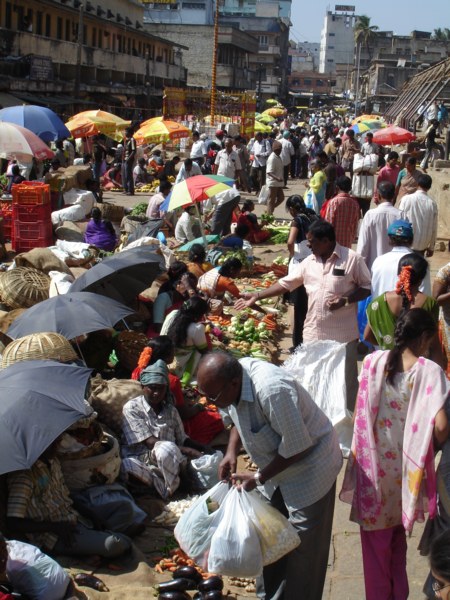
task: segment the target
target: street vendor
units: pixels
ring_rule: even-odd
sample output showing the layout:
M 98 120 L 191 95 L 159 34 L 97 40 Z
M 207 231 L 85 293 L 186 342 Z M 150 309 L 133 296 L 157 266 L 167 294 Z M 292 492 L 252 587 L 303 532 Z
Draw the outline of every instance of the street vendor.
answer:
M 331 423 L 309 395 L 286 370 L 266 362 L 246 357 L 239 361 L 227 353 L 215 352 L 206 355 L 201 359 L 197 374 L 199 391 L 220 408 L 225 425 L 232 425 L 227 452 L 219 468 L 220 479 L 229 479 L 249 492 L 258 488 L 276 509 L 287 517 L 297 531 L 301 541 L 297 548 L 276 562 L 264 568 L 262 577 L 257 579 L 257 596 L 270 600 L 281 598 L 285 600 L 321 600 L 327 569 L 336 491 L 336 479 L 342 465 L 342 458 L 336 434 Z M 242 444 L 258 468 L 256 472 L 236 472 L 238 454 Z
M 229 258 L 223 263 L 219 269 L 212 269 L 199 278 L 198 283 L 198 289 L 206 294 L 209 298 L 213 298 L 221 300 L 227 292 L 236 298 L 240 298 L 240 292 L 233 279 L 239 276 L 242 269 L 242 262 L 236 258 Z
M 211 449 L 190 439 L 186 434 L 180 417 L 174 405 L 170 391 L 169 373 L 166 363 L 160 360 L 142 370 L 140 377 L 143 394 L 127 402 L 123 408 L 123 422 L 122 471 L 127 478 L 131 476 L 154 488 L 163 499 L 170 498 L 180 485 L 181 479 L 181 471 L 185 472 L 189 458 L 197 458 L 203 453 L 214 453 Z
M 13 533 L 25 535 L 31 543 L 53 554 L 89 556 L 94 555 L 110 558 L 118 557 L 131 549 L 131 540 L 124 534 L 97 530 L 73 508 L 68 489 L 65 483 L 59 460 L 55 457 L 59 439 L 46 450 L 29 470 L 18 471 L 8 474 L 7 528 Z

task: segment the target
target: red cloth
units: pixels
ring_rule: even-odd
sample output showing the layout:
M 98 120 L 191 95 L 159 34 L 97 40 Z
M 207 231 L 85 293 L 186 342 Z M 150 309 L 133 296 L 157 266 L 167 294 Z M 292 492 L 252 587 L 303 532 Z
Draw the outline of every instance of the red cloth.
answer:
M 241 213 L 238 219 L 238 224 L 245 224 L 249 228 L 249 232 L 246 238 L 250 243 L 262 243 L 267 240 L 270 236 L 270 232 L 261 229 L 257 222 L 256 217 L 250 213 L 255 219 L 249 218 L 248 213 Z
M 0 591 L 0 600 L 14 600 L 14 597 L 10 594 L 6 594 Z

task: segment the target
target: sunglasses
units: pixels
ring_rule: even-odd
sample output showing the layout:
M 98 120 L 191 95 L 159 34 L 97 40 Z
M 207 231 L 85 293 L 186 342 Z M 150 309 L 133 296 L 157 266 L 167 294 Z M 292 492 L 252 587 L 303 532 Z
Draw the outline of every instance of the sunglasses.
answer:
M 435 594 L 436 597 L 440 598 L 440 592 L 444 589 L 448 587 L 450 587 L 450 584 L 442 585 L 437 581 L 434 581 L 432 584 L 432 589 Z
M 211 403 L 215 405 L 222 394 L 224 390 L 223 389 L 214 397 L 210 396 L 200 390 L 197 390 L 200 395 L 206 397 L 206 399 Z

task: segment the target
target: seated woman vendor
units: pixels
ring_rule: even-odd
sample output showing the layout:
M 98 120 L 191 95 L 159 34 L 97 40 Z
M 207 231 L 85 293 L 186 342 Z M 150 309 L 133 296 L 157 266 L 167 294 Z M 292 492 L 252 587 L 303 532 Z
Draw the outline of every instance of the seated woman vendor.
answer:
M 244 225 L 248 227 L 249 231 L 246 238 L 251 244 L 256 243 L 261 243 L 267 240 L 270 236 L 270 232 L 264 229 L 259 225 L 257 217 L 253 212 L 255 208 L 254 202 L 249 199 L 242 204 L 242 211 L 237 221 L 239 225 Z
M 249 233 L 250 230 L 248 226 L 244 224 L 238 224 L 236 227 L 235 232 L 227 235 L 220 240 L 218 244 L 219 248 L 220 247 L 235 249 L 233 248 L 243 249 L 244 241 Z
M 142 385 L 142 394 L 126 403 L 123 408 L 122 430 L 123 434 L 122 457 L 122 473 L 126 478 L 133 477 L 154 488 L 163 499 L 170 497 L 179 488 L 181 471 L 185 471 L 189 458 L 197 458 L 203 453 L 213 453 L 213 450 L 192 440 L 187 436 L 177 410 L 174 405 L 170 391 L 169 376 L 167 365 L 161 359 L 143 369 L 140 375 L 140 381 Z
M 173 342 L 175 347 L 175 359 L 170 370 L 176 374 L 181 380 L 183 386 L 187 385 L 193 381 L 201 355 L 210 349 L 210 343 L 206 336 L 205 325 L 202 321 L 208 311 L 208 302 L 198 296 L 194 296 L 185 301 L 179 309 L 170 313 L 166 318 L 161 330 L 161 335 L 168 335 Z
M 242 264 L 240 260 L 236 258 L 229 258 L 217 269 L 212 269 L 199 278 L 198 283 L 198 289 L 210 298 L 223 299 L 226 291 L 236 298 L 240 298 L 240 291 L 233 281 L 234 278 L 239 277 L 242 268 Z
M 204 405 L 198 402 L 192 403 L 188 403 L 185 399 L 179 378 L 174 374 L 169 372 L 169 385 L 176 407 L 181 418 L 187 435 L 193 440 L 202 444 L 210 444 L 214 439 L 218 435 L 224 430 L 223 422 L 219 412 L 210 410 Z M 159 360 L 163 360 L 168 365 L 174 361 L 175 353 L 175 346 L 171 339 L 165 335 L 161 335 L 149 341 L 147 346 L 142 352 L 138 361 L 138 365 L 132 374 L 132 379 L 139 379 L 139 376 L 143 369 Z
M 192 273 L 186 272 L 180 278 L 176 280 L 168 290 L 158 295 L 153 305 L 153 322 L 147 332 L 148 337 L 153 337 L 160 333 L 162 325 L 166 316 L 171 312 L 178 309 L 185 300 L 196 295 L 197 278 Z
M 98 207 L 94 207 L 91 212 L 91 220 L 88 222 L 84 236 L 84 241 L 91 245 L 106 251 L 113 251 L 117 244 L 117 238 L 116 233 L 112 224 L 109 220 L 102 219 L 102 215 L 101 211 Z
M 193 273 L 197 278 L 201 277 L 203 274 L 212 268 L 211 264 L 206 262 L 206 253 L 205 249 L 203 245 L 198 243 L 194 243 L 191 247 L 189 251 L 188 260 L 189 258 L 187 265 L 189 272 Z

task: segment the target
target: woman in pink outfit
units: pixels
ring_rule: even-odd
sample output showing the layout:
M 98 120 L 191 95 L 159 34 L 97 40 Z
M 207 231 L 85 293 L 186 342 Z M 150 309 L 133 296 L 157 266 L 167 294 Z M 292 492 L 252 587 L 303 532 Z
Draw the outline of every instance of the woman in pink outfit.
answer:
M 426 510 L 433 517 L 436 512 L 436 490 L 434 464 L 434 442 L 441 444 L 447 439 L 448 431 L 447 417 L 443 408 L 449 389 L 444 371 L 436 364 L 425 358 L 436 329 L 436 323 L 427 311 L 419 308 L 410 310 L 398 320 L 395 331 L 395 346 L 392 350 L 375 352 L 364 359 L 356 407 L 352 446 L 340 498 L 352 504 L 350 519 L 360 524 L 366 596 L 366 600 L 407 600 L 409 590 L 406 569 L 406 532 L 411 533 L 415 521 L 423 521 Z

